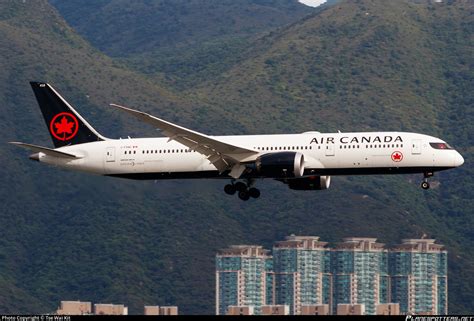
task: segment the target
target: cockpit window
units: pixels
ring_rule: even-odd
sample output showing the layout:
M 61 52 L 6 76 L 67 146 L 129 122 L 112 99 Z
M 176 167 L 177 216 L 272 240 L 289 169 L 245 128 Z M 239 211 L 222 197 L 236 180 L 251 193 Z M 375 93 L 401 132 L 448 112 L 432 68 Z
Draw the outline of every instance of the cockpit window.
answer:
M 453 149 L 449 144 L 445 143 L 430 143 L 430 146 L 435 149 L 446 149 L 448 150 Z

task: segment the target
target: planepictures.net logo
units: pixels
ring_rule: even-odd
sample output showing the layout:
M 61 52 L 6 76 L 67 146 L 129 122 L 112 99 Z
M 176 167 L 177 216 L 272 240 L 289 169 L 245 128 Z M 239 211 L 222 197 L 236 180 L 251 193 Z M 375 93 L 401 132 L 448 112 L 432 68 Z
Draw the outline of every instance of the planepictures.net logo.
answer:
M 407 321 L 474 321 L 474 317 L 472 316 L 417 316 L 407 315 L 405 319 Z

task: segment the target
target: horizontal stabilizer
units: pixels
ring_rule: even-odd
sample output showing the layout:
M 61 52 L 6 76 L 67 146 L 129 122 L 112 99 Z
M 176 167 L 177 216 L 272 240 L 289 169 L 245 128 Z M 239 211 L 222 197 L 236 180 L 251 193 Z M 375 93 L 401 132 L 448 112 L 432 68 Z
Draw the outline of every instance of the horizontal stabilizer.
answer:
M 82 158 L 82 156 L 64 152 L 49 148 L 36 145 L 18 142 L 8 142 L 11 144 L 30 150 L 34 152 L 40 152 L 50 156 L 64 158 Z

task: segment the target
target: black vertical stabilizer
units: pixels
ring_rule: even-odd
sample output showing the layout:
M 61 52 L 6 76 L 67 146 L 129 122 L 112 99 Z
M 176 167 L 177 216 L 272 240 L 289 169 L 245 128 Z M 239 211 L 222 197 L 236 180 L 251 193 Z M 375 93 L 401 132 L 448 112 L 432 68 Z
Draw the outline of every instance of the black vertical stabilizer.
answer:
M 55 91 L 53 87 L 46 83 L 38 82 L 30 82 L 39 105 L 49 132 L 50 132 L 55 148 L 64 146 L 91 142 L 105 140 L 85 119 L 81 117 L 67 101 Z

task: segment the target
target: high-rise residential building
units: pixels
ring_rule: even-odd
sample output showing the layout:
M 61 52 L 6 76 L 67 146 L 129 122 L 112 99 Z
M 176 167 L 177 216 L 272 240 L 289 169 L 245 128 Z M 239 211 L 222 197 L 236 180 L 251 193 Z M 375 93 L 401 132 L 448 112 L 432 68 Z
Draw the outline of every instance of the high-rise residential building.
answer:
M 339 243 L 331 250 L 331 270 L 333 278 L 333 300 L 332 305 L 333 313 L 337 313 L 338 305 L 364 305 L 361 311 L 365 314 L 376 314 L 376 304 L 388 302 L 389 289 L 388 262 L 388 251 L 384 248 L 384 244 L 376 242 L 376 238 L 363 238 L 354 237 L 342 239 L 345 242 Z
M 375 238 L 364 238 L 356 237 L 346 238 L 341 242 L 330 248 L 316 236 L 293 236 L 274 244 L 272 257 L 260 246 L 250 245 L 232 246 L 219 252 L 216 256 L 216 314 L 223 314 L 271 314 L 288 313 L 292 315 L 311 314 L 382 314 L 386 315 L 407 314 L 447 314 L 447 251 L 433 239 L 404 239 L 401 244 L 388 249 Z
M 266 260 L 265 261 L 265 271 L 266 275 L 265 286 L 266 295 L 265 300 L 265 305 L 271 306 L 275 305 L 275 275 L 273 271 L 273 260 L 272 256 L 267 256 Z
M 301 314 L 303 305 L 315 305 L 328 304 L 330 300 L 331 279 L 329 265 L 329 252 L 326 247 L 327 243 L 319 241 L 319 237 L 313 236 L 288 236 L 285 241 L 276 242 L 273 247 L 274 296 L 274 304 L 283 305 L 288 305 L 290 308 L 290 314 Z
M 447 314 L 447 252 L 442 245 L 436 244 L 434 239 L 404 239 L 401 244 L 396 246 L 391 249 L 389 257 L 391 281 L 391 294 L 392 302 L 396 302 L 400 303 L 400 312 L 414 314 Z
M 257 314 L 261 314 L 261 307 L 266 304 L 266 296 L 267 292 L 266 281 L 267 277 L 266 268 L 268 268 L 268 260 L 272 258 L 267 254 L 269 252 L 260 246 L 250 245 L 237 245 L 219 251 L 216 257 L 216 315 L 226 315 L 229 306 L 243 307 L 248 306 L 253 307 L 253 313 Z

